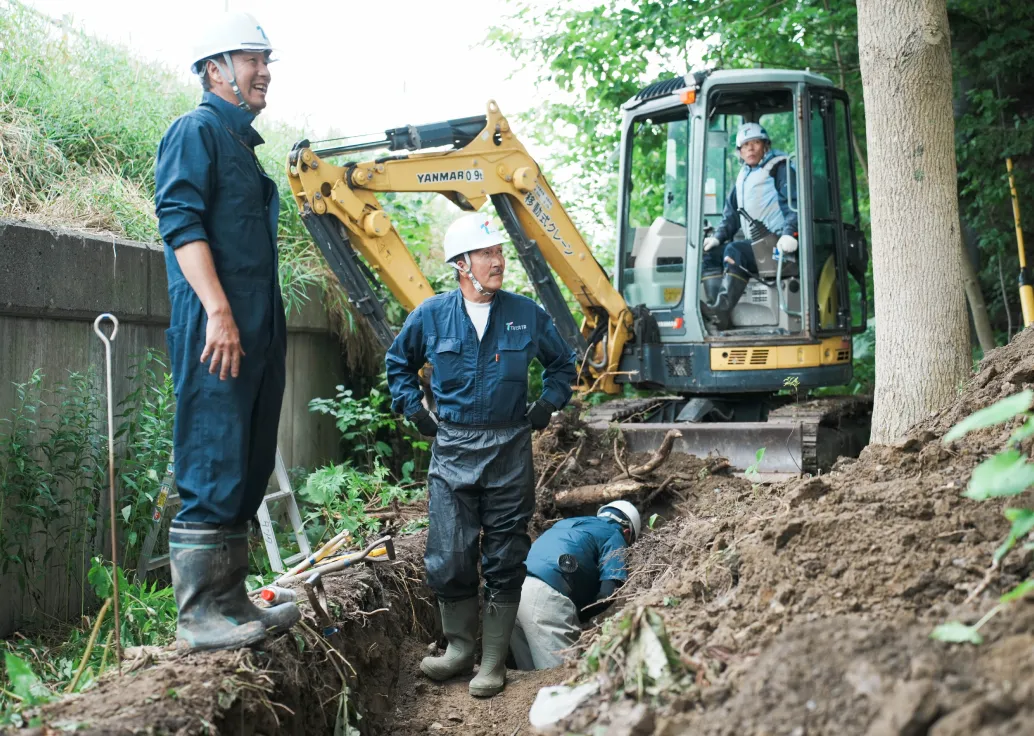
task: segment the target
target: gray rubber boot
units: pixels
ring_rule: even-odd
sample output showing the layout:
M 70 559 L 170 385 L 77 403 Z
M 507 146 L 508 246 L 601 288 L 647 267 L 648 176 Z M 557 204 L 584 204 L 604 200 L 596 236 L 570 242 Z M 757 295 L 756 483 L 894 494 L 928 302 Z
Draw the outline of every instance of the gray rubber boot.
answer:
M 174 521 L 170 530 L 170 564 L 178 614 L 176 648 L 195 651 L 238 649 L 253 645 L 266 637 L 266 629 L 257 622 L 240 622 L 221 611 L 219 598 L 224 589 L 231 568 L 229 553 L 221 526 L 179 522 Z
M 469 683 L 469 693 L 476 697 L 491 697 L 504 690 L 506 675 L 506 661 L 509 644 L 519 608 L 519 602 L 493 602 L 486 602 L 482 631 L 482 656 L 478 674 Z
M 475 647 L 475 640 L 479 607 L 479 598 L 475 596 L 457 602 L 439 601 L 443 631 L 448 643 L 445 653 L 437 657 L 425 657 L 420 664 L 420 668 L 424 675 L 435 681 L 443 681 L 459 675 L 469 674 L 473 670 Z
M 269 634 L 283 633 L 301 620 L 301 612 L 293 601 L 269 607 L 260 607 L 254 604 L 248 595 L 245 582 L 249 569 L 248 550 L 248 532 L 246 523 L 235 526 L 226 528 L 226 539 L 229 551 L 231 568 L 228 581 L 228 587 L 220 598 L 220 606 L 224 614 L 242 623 L 256 621 L 262 624 Z

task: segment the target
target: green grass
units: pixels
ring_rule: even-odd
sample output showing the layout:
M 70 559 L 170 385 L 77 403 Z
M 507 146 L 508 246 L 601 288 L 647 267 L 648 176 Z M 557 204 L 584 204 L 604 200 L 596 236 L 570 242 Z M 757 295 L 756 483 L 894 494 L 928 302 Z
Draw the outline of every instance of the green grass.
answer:
M 160 242 L 153 202 L 155 154 L 162 135 L 174 119 L 194 108 L 202 97 L 199 85 L 184 84 L 168 67 L 138 59 L 128 49 L 98 40 L 11 0 L 0 0 L 0 217 L 28 220 L 49 226 L 107 233 L 145 242 Z M 345 299 L 303 226 L 287 183 L 284 162 L 290 147 L 306 133 L 259 117 L 256 125 L 267 142 L 257 152 L 267 173 L 277 182 L 281 196 L 279 231 L 281 284 L 288 313 L 300 307 L 314 287 L 342 333 L 348 369 L 375 374 L 380 370 L 371 351 L 353 338 L 355 322 Z

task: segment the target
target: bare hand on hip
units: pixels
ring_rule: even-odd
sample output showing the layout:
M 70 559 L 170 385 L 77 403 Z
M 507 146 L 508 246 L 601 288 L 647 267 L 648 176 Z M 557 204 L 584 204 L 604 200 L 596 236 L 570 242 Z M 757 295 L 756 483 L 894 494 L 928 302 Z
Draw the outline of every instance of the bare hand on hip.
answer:
M 228 308 L 225 312 L 216 312 L 209 316 L 206 331 L 206 343 L 200 359 L 203 364 L 210 358 L 209 373 L 214 374 L 218 369 L 220 380 L 225 380 L 228 374 L 234 378 L 238 377 L 241 359 L 245 354 L 242 348 L 238 329 L 231 313 Z

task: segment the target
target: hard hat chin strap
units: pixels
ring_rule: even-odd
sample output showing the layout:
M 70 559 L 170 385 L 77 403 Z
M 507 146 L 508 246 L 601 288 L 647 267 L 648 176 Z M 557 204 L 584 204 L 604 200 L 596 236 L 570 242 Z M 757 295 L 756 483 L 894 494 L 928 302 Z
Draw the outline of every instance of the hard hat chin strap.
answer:
M 615 521 L 623 528 L 628 529 L 634 538 L 635 534 L 634 526 L 629 518 L 623 515 L 607 510 L 598 513 L 598 518 L 603 518 Z
M 219 61 L 214 58 L 212 60 L 219 69 L 224 78 L 228 81 L 234 93 L 238 100 L 238 107 L 248 112 L 253 112 L 251 107 L 244 99 L 237 83 L 231 56 L 229 52 L 223 52 L 222 56 L 225 62 L 225 68 Z
M 454 261 L 450 262 L 450 265 L 462 274 L 467 275 L 476 291 L 480 294 L 487 295 L 494 295 L 496 290 L 487 290 L 474 275 L 472 269 L 469 253 L 465 253 L 459 258 L 466 264 L 466 269 L 462 268 Z

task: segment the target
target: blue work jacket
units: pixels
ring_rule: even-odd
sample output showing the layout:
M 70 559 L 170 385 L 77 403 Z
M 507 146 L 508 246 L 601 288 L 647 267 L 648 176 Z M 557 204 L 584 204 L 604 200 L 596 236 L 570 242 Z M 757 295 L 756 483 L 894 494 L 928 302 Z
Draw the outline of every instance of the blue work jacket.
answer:
M 559 521 L 542 534 L 532 545 L 526 562 L 527 572 L 571 599 L 579 610 L 591 604 L 599 593 L 601 580 L 625 581 L 627 577 L 625 554 L 628 547 L 618 523 L 595 517 L 575 517 Z M 562 572 L 559 565 L 560 555 L 571 554 L 577 562 L 577 570 L 567 573 Z
M 173 122 L 159 144 L 156 163 L 156 212 L 161 236 L 164 242 L 173 331 L 198 318 L 199 301 L 181 271 L 174 250 L 193 241 L 207 241 L 211 250 L 217 275 L 226 293 L 246 352 L 287 340 L 278 275 L 277 224 L 280 201 L 275 183 L 262 171 L 253 149 L 265 141 L 250 125 L 256 116 L 206 91 L 200 105 Z
M 427 361 L 432 364 L 431 384 L 439 418 L 446 422 L 467 426 L 507 424 L 522 421 L 526 412 L 529 366 L 537 357 L 544 367 L 542 398 L 558 409 L 563 408 L 570 399 L 575 378 L 574 352 L 560 336 L 548 314 L 531 299 L 505 291 L 498 291 L 492 300 L 487 326 L 480 342 L 465 308 L 461 291 L 457 289 L 427 299 L 411 312 L 386 355 L 387 376 L 394 412 L 410 416 L 422 408 L 422 392 L 417 372 Z

